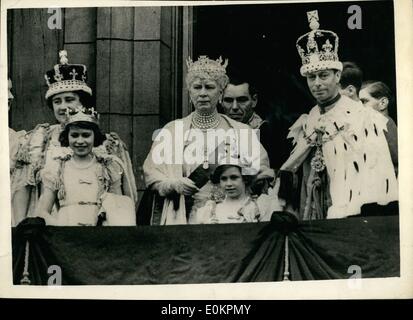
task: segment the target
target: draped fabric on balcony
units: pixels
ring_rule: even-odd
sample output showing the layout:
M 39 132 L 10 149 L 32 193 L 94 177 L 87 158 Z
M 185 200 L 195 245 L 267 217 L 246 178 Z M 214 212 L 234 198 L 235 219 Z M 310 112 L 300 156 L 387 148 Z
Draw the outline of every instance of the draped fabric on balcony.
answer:
M 354 266 L 360 267 L 362 278 L 395 277 L 400 276 L 399 259 L 399 216 L 365 217 L 307 222 L 297 222 L 292 216 L 282 213 L 275 213 L 271 222 L 251 224 L 206 225 L 148 227 L 45 227 L 41 219 L 29 219 L 13 230 L 13 271 L 15 284 L 20 284 L 25 268 L 30 284 L 45 285 L 55 269 L 47 269 L 52 266 L 60 266 L 62 273 L 62 284 L 70 285 L 165 284 L 282 281 L 289 271 L 289 280 L 296 281 L 303 280 L 346 279 L 353 275 Z

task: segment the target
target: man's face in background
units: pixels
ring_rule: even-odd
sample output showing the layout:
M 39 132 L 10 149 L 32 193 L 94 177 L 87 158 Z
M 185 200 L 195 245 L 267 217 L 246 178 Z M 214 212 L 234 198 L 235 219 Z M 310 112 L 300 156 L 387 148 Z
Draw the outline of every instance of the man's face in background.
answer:
M 250 119 L 254 111 L 254 109 L 257 103 L 257 95 L 251 96 L 248 83 L 243 83 L 239 85 L 228 84 L 224 92 L 223 97 L 222 106 L 226 115 L 235 120 L 245 123 Z

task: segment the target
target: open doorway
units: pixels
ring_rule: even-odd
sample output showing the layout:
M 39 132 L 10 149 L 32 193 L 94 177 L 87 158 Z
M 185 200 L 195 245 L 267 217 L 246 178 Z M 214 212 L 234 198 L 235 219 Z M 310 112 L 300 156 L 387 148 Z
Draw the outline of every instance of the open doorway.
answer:
M 258 91 L 258 103 L 255 111 L 263 117 L 270 120 L 276 128 L 276 145 L 280 146 L 279 150 L 280 164 L 288 155 L 292 145 L 285 139 L 288 129 L 301 114 L 310 110 L 316 104 L 307 88 L 306 80 L 298 73 L 301 63 L 295 44 L 298 37 L 310 30 L 308 24 L 306 11 L 318 10 L 320 21 L 320 29 L 334 30 L 340 38 L 339 53 L 341 61 L 354 61 L 362 68 L 365 80 L 379 80 L 385 82 L 395 94 L 396 83 L 395 78 L 395 65 L 393 3 L 389 1 L 370 1 L 363 2 L 280 4 L 202 6 L 194 7 L 193 14 L 193 56 L 206 55 L 215 59 L 221 56 L 229 59 L 228 74 L 240 71 L 253 81 Z M 355 3 L 361 8 L 362 18 L 362 29 L 349 29 L 348 24 L 349 17 L 348 8 Z M 396 108 L 390 111 L 390 116 L 397 120 Z

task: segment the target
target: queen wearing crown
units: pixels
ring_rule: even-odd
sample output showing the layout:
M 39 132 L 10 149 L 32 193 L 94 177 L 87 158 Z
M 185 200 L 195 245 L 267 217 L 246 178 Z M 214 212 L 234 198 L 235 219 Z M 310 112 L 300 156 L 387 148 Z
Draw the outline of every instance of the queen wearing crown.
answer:
M 99 128 L 97 112 L 92 108 L 76 107 L 67 110 L 68 119 L 63 130 L 59 136 L 61 146 L 52 161 L 48 162 L 41 172 L 42 185 L 43 189 L 35 212 L 37 216 L 43 217 L 48 225 L 65 226 L 126 225 L 136 225 L 134 207 L 131 197 L 122 196 L 122 182 L 123 168 L 122 161 L 115 156 L 100 152 L 98 148 L 106 138 Z M 55 203 L 58 209 L 57 213 L 51 211 Z
M 85 65 L 77 64 L 69 64 L 66 50 L 59 51 L 60 63 L 55 65 L 53 69 L 46 72 L 45 77 L 48 88 L 45 97 L 48 105 L 54 114 L 57 124 L 50 124 L 46 123 L 37 125 L 34 129 L 28 132 L 24 138 L 25 143 L 21 147 L 16 157 L 15 166 L 11 180 L 12 204 L 13 210 L 12 225 L 16 225 L 26 217 L 32 216 L 42 189 L 42 170 L 60 154 L 61 144 L 59 137 L 68 119 L 67 110 L 81 106 L 88 109 L 94 106 L 92 99 L 92 90 L 87 84 L 87 70 Z M 135 182 L 130 158 L 125 146 L 116 134 L 107 134 L 102 144 L 98 147 L 101 153 L 113 154 L 122 160 L 121 164 L 123 168 L 122 183 L 122 190 L 124 194 L 130 196 L 135 202 L 137 198 Z
M 151 214 L 148 220 L 150 224 L 166 225 L 175 224 L 187 224 L 191 212 L 204 205 L 212 191 L 213 185 L 210 181 L 210 177 L 217 164 L 217 158 L 218 152 L 224 152 L 241 143 L 241 132 L 248 133 L 252 140 L 252 145 L 257 146 L 258 151 L 255 158 L 257 176 L 267 178 L 272 176 L 272 172 L 269 168 L 269 160 L 266 152 L 249 126 L 233 120 L 217 111 L 217 106 L 221 99 L 223 91 L 228 82 L 226 71 L 227 62 L 221 59 L 213 60 L 201 55 L 197 61 L 187 60 L 187 68 L 186 83 L 190 98 L 195 110 L 185 118 L 172 121 L 153 136 L 154 143 L 143 165 L 146 187 L 161 197 L 162 201 L 160 213 L 153 209 L 157 207 L 150 198 L 142 200 L 138 212 L 138 220 L 144 215 Z M 208 138 L 209 134 L 217 134 L 220 138 L 230 131 L 234 134 L 225 137 L 222 143 L 215 145 Z M 163 159 L 161 154 L 166 155 Z M 168 149 L 168 145 L 173 147 Z

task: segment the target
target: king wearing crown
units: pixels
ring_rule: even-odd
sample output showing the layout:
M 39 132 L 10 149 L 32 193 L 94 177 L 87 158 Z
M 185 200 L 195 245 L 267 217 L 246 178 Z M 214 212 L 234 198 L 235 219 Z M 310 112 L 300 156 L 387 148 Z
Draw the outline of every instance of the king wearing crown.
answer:
M 282 166 L 280 172 L 280 186 L 279 197 L 286 200 L 299 218 L 304 220 L 340 218 L 360 214 L 363 204 L 372 204 L 385 205 L 398 200 L 397 183 L 389 151 L 384 134 L 387 120 L 377 112 L 372 112 L 357 102 L 339 94 L 339 84 L 342 67 L 338 53 L 339 38 L 335 32 L 320 29 L 318 10 L 306 13 L 311 31 L 298 38 L 296 45 L 301 61 L 300 74 L 306 78 L 308 87 L 317 103 L 308 114 L 301 115 L 291 128 L 287 138 L 292 138 L 294 147 L 290 156 Z M 297 190 L 294 190 L 291 182 L 294 175 L 303 178 Z M 290 194 L 300 194 L 298 203 Z

